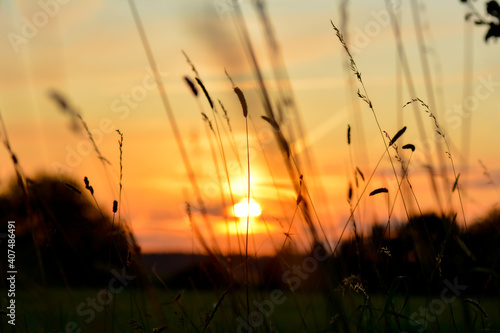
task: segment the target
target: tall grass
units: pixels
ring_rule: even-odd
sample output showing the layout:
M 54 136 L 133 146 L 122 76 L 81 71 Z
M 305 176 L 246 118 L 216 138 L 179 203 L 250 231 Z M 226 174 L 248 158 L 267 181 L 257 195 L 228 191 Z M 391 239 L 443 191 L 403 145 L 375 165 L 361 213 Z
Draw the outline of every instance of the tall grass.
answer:
M 2 132 L 3 140 L 3 144 L 9 154 L 14 167 L 14 170 L 16 177 L 17 184 L 21 191 L 31 230 L 32 238 L 35 248 L 37 261 L 39 268 L 42 281 L 43 285 L 46 283 L 45 278 L 44 266 L 41 255 L 39 242 L 35 231 L 34 216 L 26 177 L 16 154 L 15 154 L 11 145 L 7 131 L 6 125 L 2 116 L 2 114 L 0 111 L 0 120 Z
M 199 206 L 206 226 L 207 226 L 208 230 L 212 230 L 208 215 L 207 209 L 200 190 L 196 176 L 185 148 L 181 133 L 180 133 L 175 116 L 169 102 L 166 91 L 159 73 L 157 64 L 139 14 L 136 6 L 134 0 L 129 0 L 128 3 L 134 19 L 148 63 L 153 72 L 157 87 L 161 98 L 162 104 L 166 113 L 179 150 L 190 182 L 195 194 L 198 206 Z M 210 247 L 206 246 L 205 249 L 208 253 L 213 254 L 213 253 Z M 216 250 L 217 243 L 212 244 Z
M 264 114 L 256 117 L 258 106 L 246 102 L 250 92 L 243 92 L 225 70 L 244 117 L 237 117 L 236 122 L 245 126 L 246 169 L 240 159 L 228 114 L 221 100 L 212 97 L 210 82 L 204 82 L 190 58 L 183 53 L 195 76 L 194 82 L 187 75 L 183 78 L 197 101 L 217 177 L 222 206 L 235 205 L 228 165 L 230 154 L 225 147 L 230 146 L 243 174 L 247 207 L 245 241 L 240 243 L 236 216 L 234 219 L 239 255 L 232 253 L 228 214 L 224 212 L 229 253 L 223 253 L 217 242 L 211 218 L 200 189 L 197 172 L 193 167 L 159 73 L 154 55 L 134 0 L 128 1 L 147 61 L 153 71 L 161 100 L 208 235 L 199 228 L 190 201 L 185 205 L 195 238 L 211 261 L 198 264 L 190 275 L 191 290 L 181 290 L 152 267 L 146 273 L 133 233 L 123 226 L 121 214 L 123 178 L 123 133 L 119 130 L 119 196 L 112 204 L 111 234 L 107 265 L 111 269 L 112 249 L 116 250 L 121 264 L 128 269 L 133 266 L 136 274 L 146 277 L 130 288 L 125 297 L 113 301 L 111 312 L 106 307 L 103 322 L 84 330 L 151 332 L 181 331 L 186 332 L 219 332 L 253 326 L 246 331 L 271 331 L 372 332 L 441 331 L 481 328 L 487 330 L 488 310 L 485 299 L 474 299 L 474 294 L 456 295 L 456 300 L 443 305 L 448 315 L 443 318 L 429 313 L 450 278 L 486 272 L 490 275 L 484 291 L 492 279 L 497 283 L 496 258 L 490 271 L 476 265 L 462 196 L 463 186 L 445 133 L 431 107 L 416 95 L 397 22 L 393 16 L 393 27 L 401 64 L 412 100 L 403 106 L 422 107 L 433 123 L 437 133 L 444 141 L 446 152 L 438 151 L 438 155 L 447 155 L 454 178 L 453 185 L 447 183 L 448 168 L 442 165 L 443 156 L 438 156 L 440 170 L 444 173 L 446 192 L 438 189 L 432 156 L 426 153 L 431 183 L 439 216 L 429 216 L 423 212 L 410 180 L 413 152 L 420 148 L 410 143 L 403 143 L 409 123 L 391 136 L 385 131 L 367 88 L 342 32 L 331 22 L 334 33 L 346 55 L 351 73 L 350 87 L 358 84 L 357 96 L 369 109 L 381 139 L 379 146 L 382 154 L 370 172 L 356 164 L 353 155 L 353 131 L 364 131 L 360 125 L 347 126 L 347 147 L 349 158 L 349 172 L 347 200 L 349 216 L 336 240 L 326 231 L 322 220 L 316 208 L 324 198 L 315 199 L 310 190 L 315 166 L 310 157 L 298 154 L 292 143 L 304 134 L 300 118 L 293 124 L 286 123 L 279 105 L 294 99 L 281 52 L 262 1 L 255 1 L 254 5 L 265 34 L 279 101 L 275 103 L 260 65 L 238 1 L 233 1 L 235 22 L 256 80 Z M 271 129 L 295 195 L 292 209 L 286 210 L 280 195 L 280 185 L 275 181 L 267 155 L 275 152 L 261 144 L 261 153 L 264 157 L 286 220 L 272 259 L 265 265 L 250 253 L 250 207 L 254 166 L 251 162 L 249 120 L 255 129 L 254 117 Z M 360 212 L 360 202 L 368 198 L 387 203 L 387 222 L 374 227 L 371 236 L 358 229 L 365 215 Z M 101 164 L 107 168 L 111 163 L 101 154 L 83 117 L 60 94 L 54 93 L 50 96 L 84 128 Z M 31 205 L 28 182 L 7 137 L 6 127 L 0 114 L 5 147 L 10 154 L 29 215 Z M 424 42 L 415 1 L 411 1 L 423 69 L 431 105 L 435 105 L 431 74 L 423 49 Z M 454 196 L 456 191 L 465 231 L 458 227 L 454 208 L 446 212 L 442 209 L 441 196 Z M 380 166 L 388 161 L 391 168 L 391 186 L 374 186 Z M 114 233 L 125 233 L 128 244 L 127 259 L 123 260 Z M 100 207 L 89 179 L 85 176 L 84 184 L 102 218 L 107 214 Z M 400 201 L 406 214 L 399 224 L 395 223 L 394 210 Z M 297 238 L 306 239 L 305 253 L 299 253 L 294 243 Z M 212 112 L 207 115 L 199 98 L 200 88 Z M 420 137 L 426 138 L 420 114 L 415 114 Z M 203 279 L 212 289 L 205 294 L 195 285 Z M 32 232 L 42 277 L 44 273 L 36 237 Z M 412 215 L 408 207 L 410 201 L 418 206 L 418 214 Z M 292 102 L 287 106 L 293 114 L 299 115 L 298 107 Z M 262 323 L 254 325 L 252 314 L 262 315 Z M 469 271 L 465 273 L 453 264 L 462 261 Z M 83 195 L 76 185 L 66 184 L 79 195 Z M 483 164 L 484 172 L 493 185 L 493 178 Z M 294 235 L 294 230 L 303 231 L 304 235 Z M 412 280 L 424 286 L 411 286 Z M 281 297 L 286 300 L 269 303 Z M 352 234 L 347 233 L 352 222 Z M 324 260 L 317 259 L 322 252 Z M 123 316 L 128 318 L 124 326 Z

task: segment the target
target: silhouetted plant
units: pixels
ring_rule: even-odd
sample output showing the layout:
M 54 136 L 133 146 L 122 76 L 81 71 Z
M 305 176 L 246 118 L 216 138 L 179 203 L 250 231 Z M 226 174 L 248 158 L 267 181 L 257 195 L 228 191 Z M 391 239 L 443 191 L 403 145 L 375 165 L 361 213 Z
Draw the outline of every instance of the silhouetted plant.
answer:
M 0 218 L 3 224 L 10 219 L 16 221 L 17 231 L 17 244 L 19 248 L 18 255 L 18 261 L 23 268 L 23 276 L 37 276 L 35 261 L 32 237 L 35 237 L 41 249 L 42 260 L 49 284 L 58 284 L 64 281 L 72 285 L 90 285 L 109 280 L 110 268 L 106 265 L 109 256 L 111 268 L 123 268 L 122 258 L 126 258 L 129 250 L 135 251 L 131 246 L 127 236 L 127 230 L 120 225 L 112 227 L 111 219 L 105 211 L 101 213 L 77 183 L 69 179 L 60 180 L 56 177 L 43 175 L 27 182 L 32 210 L 28 211 L 22 198 L 22 194 L 15 182 L 11 182 L 6 192 L 0 194 Z M 29 227 L 28 219 L 30 215 L 33 220 L 33 229 Z M 113 251 L 108 255 L 110 244 L 113 244 Z M 33 281 L 37 282 L 36 277 Z
M 487 14 L 494 18 L 489 20 L 484 18 L 476 9 L 472 4 L 470 0 L 460 0 L 461 2 L 466 4 L 469 8 L 470 12 L 466 14 L 465 19 L 467 21 L 475 17 L 474 23 L 477 25 L 488 25 L 489 29 L 486 34 L 484 38 L 486 42 L 492 37 L 496 38 L 500 36 L 500 6 L 496 0 L 488 1 L 485 5 Z

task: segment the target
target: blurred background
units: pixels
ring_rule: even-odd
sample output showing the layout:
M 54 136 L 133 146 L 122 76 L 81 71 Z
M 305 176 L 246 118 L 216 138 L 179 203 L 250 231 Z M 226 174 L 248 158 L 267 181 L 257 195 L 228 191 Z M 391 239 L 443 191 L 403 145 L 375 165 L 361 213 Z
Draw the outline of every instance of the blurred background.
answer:
M 409 165 L 409 177 L 422 211 L 440 213 L 459 212 L 461 206 L 452 187 L 455 180 L 444 141 L 435 132 L 435 124 L 418 104 L 402 106 L 416 96 L 427 103 L 446 136 L 459 178 L 465 216 L 470 225 L 499 204 L 500 161 L 498 154 L 500 110 L 500 68 L 498 64 L 499 46 L 494 35 L 485 40 L 491 25 L 474 23 L 497 22 L 498 17 L 488 14 L 485 2 L 438 1 L 325 1 L 273 0 L 260 13 L 250 1 L 240 1 L 241 11 L 274 108 L 279 109 L 283 127 L 296 158 L 302 160 L 303 172 L 316 213 L 331 244 L 335 244 L 350 214 L 348 195 L 350 185 L 359 194 L 365 183 L 352 172 L 357 167 L 367 179 L 385 151 L 371 109 L 356 95 L 359 86 L 330 21 L 343 32 L 383 130 L 392 136 L 405 125 L 408 129 L 398 143 L 416 145 L 415 154 L 401 151 Z M 45 1 L 5 0 L 0 2 L 0 111 L 11 146 L 26 176 L 34 179 L 40 174 L 52 174 L 82 188 L 84 176 L 89 178 L 102 211 L 111 216 L 112 202 L 119 197 L 120 154 L 118 128 L 123 134 L 123 189 L 120 209 L 122 221 L 130 227 L 143 252 L 199 252 L 201 248 L 185 208 L 188 202 L 195 217 L 199 211 L 188 178 L 128 4 L 124 1 Z M 289 230 L 290 220 L 296 206 L 297 194 L 288 175 L 270 125 L 260 117 L 265 114 L 261 94 L 232 0 L 189 1 L 137 1 L 137 7 L 210 217 L 210 227 L 198 222 L 201 233 L 208 239 L 212 229 L 218 245 L 225 252 L 237 252 L 237 232 L 228 228 L 225 217 L 234 214 L 219 156 L 219 170 L 214 165 L 210 145 L 211 139 L 201 112 L 214 119 L 203 92 L 195 99 L 183 76 L 195 77 L 182 51 L 191 59 L 220 113 L 220 99 L 229 115 L 233 139 L 226 133 L 223 139 L 234 204 L 246 197 L 246 133 L 239 102 L 225 71 L 245 94 L 249 110 L 249 146 L 251 165 L 251 195 L 262 211 L 252 218 L 250 251 L 258 255 L 273 254 L 288 233 L 293 234 L 297 248 L 307 249 L 308 230 L 300 220 Z M 368 190 L 386 186 L 390 196 L 363 197 L 358 210 L 358 230 L 367 231 L 374 222 L 386 223 L 388 215 L 387 200 L 393 201 L 398 190 L 387 155 L 378 167 Z M 100 152 L 110 163 L 102 163 L 82 126 L 63 111 L 50 95 L 56 91 L 82 115 Z M 7 149 L 0 149 L 0 188 L 7 192 L 15 174 Z M 398 199 L 391 218 L 394 222 L 407 220 L 403 206 Z M 347 143 L 348 124 L 351 129 L 351 145 Z M 415 215 L 417 206 L 410 203 L 408 209 Z M 463 216 L 459 214 L 456 221 L 463 226 Z M 221 200 L 221 183 L 225 199 Z

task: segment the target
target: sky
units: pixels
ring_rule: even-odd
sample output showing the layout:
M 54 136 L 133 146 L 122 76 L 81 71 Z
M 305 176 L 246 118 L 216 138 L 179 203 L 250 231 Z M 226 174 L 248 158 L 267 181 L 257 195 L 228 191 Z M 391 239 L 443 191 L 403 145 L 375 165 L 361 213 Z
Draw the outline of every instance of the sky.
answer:
M 220 100 L 226 106 L 231 125 L 231 133 L 222 117 L 218 118 L 234 203 L 246 198 L 247 149 L 245 123 L 240 104 L 225 71 L 244 92 L 249 108 L 249 142 L 252 198 L 261 205 L 262 215 L 252 218 L 251 252 L 263 255 L 280 249 L 288 234 L 297 247 L 306 248 L 310 238 L 300 214 L 295 214 L 297 198 L 270 125 L 260 118 L 265 113 L 255 76 L 236 24 L 234 4 L 227 0 L 136 1 L 143 25 L 210 218 L 208 225 L 204 223 L 159 94 L 127 1 L 7 0 L 0 2 L 0 108 L 12 146 L 28 178 L 44 172 L 66 175 L 82 186 L 84 176 L 89 178 L 101 207 L 111 213 L 112 201 L 117 199 L 120 167 L 117 128 L 123 133 L 123 186 L 121 218 L 132 229 L 144 252 L 199 252 L 201 247 L 192 227 L 196 227 L 211 246 L 238 252 L 238 237 L 226 218 L 233 210 L 218 143 L 200 114 L 205 113 L 213 122 L 214 116 L 202 93 L 195 99 L 182 77 L 195 77 L 182 52 L 188 54 L 214 101 Z M 314 209 L 314 224 L 322 226 L 329 241 L 334 245 L 351 212 L 347 198 L 350 183 L 356 199 L 375 169 L 356 214 L 359 229 L 367 231 L 374 222 L 386 223 L 395 197 L 391 221 L 405 221 L 406 215 L 388 156 L 383 157 L 385 150 L 372 110 L 355 94 L 361 87 L 346 65 L 346 55 L 333 30 L 330 20 L 343 31 L 382 130 L 392 136 L 404 126 L 408 127 L 398 144 L 406 162 L 411 154 L 400 148 L 407 143 L 416 145 L 408 167 L 410 181 L 422 211 L 462 211 L 457 191 L 450 190 L 458 173 L 464 214 L 457 217 L 459 224 L 472 223 L 499 203 L 500 164 L 496 143 L 500 142 L 499 45 L 494 39 L 484 43 L 485 28 L 463 20 L 468 10 L 460 1 L 390 1 L 392 10 L 400 21 L 401 44 L 397 43 L 385 1 L 346 1 L 344 17 L 339 1 L 268 0 L 267 10 L 286 69 L 298 114 L 294 116 L 285 106 L 283 127 L 297 159 L 303 161 L 303 173 Z M 281 101 L 262 27 L 251 1 L 241 0 L 241 10 L 274 105 Z M 71 121 L 49 97 L 51 91 L 58 91 L 82 114 L 101 152 L 111 163 L 103 166 L 86 135 L 73 129 Z M 435 114 L 446 141 L 435 133 L 435 124 L 418 104 L 402 106 L 414 97 L 422 98 Z M 0 186 L 6 184 L 14 171 L 3 146 L 0 150 Z M 428 178 L 429 155 L 435 168 L 440 201 L 436 199 Z M 388 187 L 389 195 L 366 196 L 368 192 L 379 187 Z M 415 199 L 407 190 L 408 211 L 416 213 Z M 353 170 L 357 168 L 365 175 L 356 188 Z M 397 46 L 403 47 L 406 69 L 400 64 Z M 193 207 L 192 221 L 187 216 L 186 201 Z M 419 50 L 418 31 L 423 35 L 424 51 Z M 473 4 L 484 15 L 484 4 L 479 0 Z M 418 12 L 421 28 L 415 28 L 414 13 Z M 351 145 L 347 145 L 347 125 L 351 126 Z M 297 132 L 299 122 L 304 129 L 302 138 Z M 215 101 L 218 114 L 223 111 Z

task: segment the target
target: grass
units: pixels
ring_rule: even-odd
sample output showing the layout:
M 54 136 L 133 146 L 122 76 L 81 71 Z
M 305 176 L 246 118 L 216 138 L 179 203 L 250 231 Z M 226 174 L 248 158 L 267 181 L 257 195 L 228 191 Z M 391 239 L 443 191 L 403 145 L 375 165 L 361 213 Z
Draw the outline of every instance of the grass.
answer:
M 289 82 L 278 77 L 283 62 L 262 2 L 256 2 L 282 95 L 287 95 L 287 102 L 273 100 L 263 74 L 238 2 L 234 1 L 235 21 L 257 82 L 265 114 L 259 118 L 255 111 L 259 107 L 247 104 L 244 93 L 225 71 L 244 114 L 236 122 L 244 120 L 246 148 L 246 169 L 242 166 L 227 111 L 220 100 L 216 103 L 191 60 L 184 54 L 196 80 L 183 77 L 198 104 L 206 129 L 223 204 L 228 194 L 235 205 L 227 161 L 231 153 L 238 161 L 242 178 L 246 180 L 246 197 L 248 205 L 252 196 L 249 122 L 263 121 L 271 130 L 295 195 L 294 211 L 286 211 L 285 216 L 291 216 L 282 226 L 284 239 L 276 247 L 275 257 L 266 262 L 250 254 L 250 211 L 246 218 L 246 233 L 238 236 L 238 254 L 222 254 L 213 231 L 212 221 L 198 183 L 197 170 L 193 168 L 157 67 L 154 55 L 134 1 L 128 1 L 149 64 L 153 71 L 161 99 L 185 168 L 196 202 L 185 205 L 196 238 L 201 245 L 208 260 L 201 261 L 180 277 L 191 288 L 179 287 L 170 277 L 158 274 L 155 267 L 148 267 L 140 252 L 132 234 L 122 222 L 121 212 L 124 165 L 123 133 L 119 130 L 119 196 L 113 203 L 110 227 L 98 229 L 112 239 L 103 250 L 107 270 L 95 289 L 84 289 L 73 287 L 60 260 L 64 253 L 51 244 L 52 235 L 65 227 L 35 193 L 26 178 L 6 134 L 6 126 L 1 118 L 5 146 L 11 157 L 33 239 L 34 258 L 38 262 L 41 278 L 19 290 L 16 301 L 18 305 L 18 332 L 92 331 L 119 332 L 246 332 L 405 332 L 424 331 L 463 332 L 500 331 L 498 298 L 487 293 L 498 294 L 498 250 L 484 250 L 481 243 L 485 239 L 496 240 L 479 233 L 469 233 L 461 191 L 462 185 L 444 130 L 426 103 L 415 95 L 407 105 L 419 103 L 434 123 L 436 131 L 444 140 L 454 179 L 454 186 L 438 191 L 431 156 L 426 155 L 438 212 L 442 212 L 440 197 L 458 195 L 460 205 L 443 214 L 424 214 L 411 184 L 409 170 L 415 146 L 410 143 L 402 144 L 408 124 L 391 137 L 384 130 L 356 63 L 340 30 L 331 22 L 335 34 L 348 59 L 350 68 L 360 87 L 357 94 L 370 110 L 381 138 L 380 149 L 384 152 L 366 179 L 353 157 L 351 131 L 358 128 L 347 126 L 347 148 L 349 152 L 349 167 L 353 175 L 347 198 L 350 213 L 338 238 L 333 240 L 327 233 L 316 209 L 317 201 L 309 192 L 310 161 L 294 150 L 294 127 L 300 133 L 301 123 L 286 124 L 280 105 L 297 111 L 287 87 Z M 360 204 L 364 200 L 375 200 L 382 196 L 387 204 L 387 224 L 374 227 L 371 234 L 358 232 L 358 224 L 363 223 Z M 52 93 L 51 97 L 81 125 L 105 170 L 111 164 L 100 152 L 84 119 L 60 94 Z M 134 276 L 134 282 L 123 286 L 104 308 L 92 302 L 95 297 L 107 302 L 102 291 L 113 286 L 111 268 Z M 89 179 L 84 177 L 85 192 L 67 182 L 69 189 L 80 196 L 90 195 L 104 224 L 109 210 L 101 210 Z M 381 163 L 389 163 L 392 172 L 387 187 L 376 187 L 372 182 Z M 65 288 L 46 286 L 44 271 L 53 262 Z M 394 21 L 399 55 L 406 73 L 410 91 L 414 92 L 397 25 Z M 307 253 L 296 253 L 294 228 L 305 232 Z M 406 219 L 395 225 L 393 213 L 397 202 L 403 205 Z M 197 86 L 201 89 L 212 112 L 207 116 L 200 100 Z M 413 217 L 406 206 L 409 200 L 415 201 L 419 213 Z M 208 235 L 202 233 L 197 225 L 200 216 L 209 231 Z M 451 293 L 450 280 L 467 287 Z M 457 210 L 463 214 L 464 231 L 457 225 Z M 7 331 L 6 316 L 1 316 L 0 332 Z M 76 241 L 65 235 L 70 248 L 76 246 Z M 225 215 L 229 248 L 229 217 Z M 424 138 L 423 125 L 418 121 L 419 134 Z M 226 179 L 223 183 L 219 165 L 224 168 Z M 261 146 L 263 155 L 274 153 Z M 346 232 L 352 222 L 353 236 Z M 484 165 L 485 175 L 495 184 Z M 272 178 L 279 198 L 280 188 Z M 193 205 L 201 214 L 191 214 Z M 126 246 L 127 260 L 121 259 Z M 116 249 L 118 260 L 111 260 Z M 271 175 L 273 169 L 265 157 Z M 408 186 L 409 192 L 403 192 L 403 185 Z M 42 251 L 38 236 L 44 241 Z
M 220 299 L 213 291 L 195 291 L 185 290 L 177 303 L 172 301 L 179 295 L 177 291 L 162 291 L 157 294 L 157 299 L 165 314 L 165 322 L 150 316 L 155 310 L 153 306 L 146 304 L 144 324 L 147 332 L 153 332 L 153 329 L 163 327 L 167 321 L 166 332 L 202 332 L 205 328 L 207 318 L 211 318 L 209 332 L 234 332 L 238 319 L 230 303 L 222 301 L 214 314 L 214 309 Z M 84 302 L 91 295 L 96 295 L 100 289 L 74 289 L 69 295 L 66 289 L 56 288 L 48 288 L 41 294 L 32 291 L 19 293 L 18 300 L 24 317 L 19 319 L 16 332 L 60 332 L 68 321 L 75 321 L 83 332 L 102 331 L 106 326 L 108 332 L 112 325 L 108 313 L 96 311 L 94 319 L 88 323 L 84 321 L 91 315 L 79 316 L 74 310 L 77 303 Z M 277 332 L 293 332 L 302 331 L 302 316 L 308 327 L 309 332 L 329 331 L 333 332 L 341 329 L 342 324 L 340 318 L 329 313 L 329 300 L 321 293 L 298 293 L 293 296 L 288 292 L 283 295 L 284 301 L 281 305 L 265 308 L 264 316 L 269 312 L 270 324 Z M 340 306 L 347 315 L 345 331 L 356 331 L 360 324 L 369 329 L 362 321 L 375 322 L 385 302 L 385 295 L 370 295 L 371 306 L 374 310 L 371 318 L 367 314 L 361 321 L 359 304 L 363 304 L 363 296 L 346 290 Z M 140 316 L 134 309 L 132 293 L 139 295 L 140 290 L 129 290 L 115 296 L 113 302 L 115 331 L 128 332 L 134 324 L 142 322 Z M 440 314 L 433 323 L 429 323 L 430 328 L 438 322 L 443 332 L 469 332 L 466 313 L 471 317 L 477 310 L 463 302 L 456 302 Z M 426 305 L 426 298 L 422 296 L 413 296 L 407 300 L 401 315 L 408 317 L 415 313 L 419 313 Z M 491 297 L 484 299 L 482 306 L 489 316 L 500 316 L 499 303 L 498 298 Z M 373 331 L 377 332 L 397 331 L 393 320 L 382 320 Z M 394 298 L 395 309 L 400 309 L 405 302 L 404 295 L 397 294 Z M 418 327 L 402 320 L 401 329 L 410 332 L 417 331 Z M 487 328 L 494 333 L 500 329 L 498 322 Z M 244 298 L 244 291 L 238 291 L 239 297 Z M 190 320 L 186 317 L 183 311 L 189 312 Z M 7 327 L 2 319 L 3 330 Z M 84 307 L 86 313 L 90 307 Z M 298 308 L 303 310 L 300 316 Z

